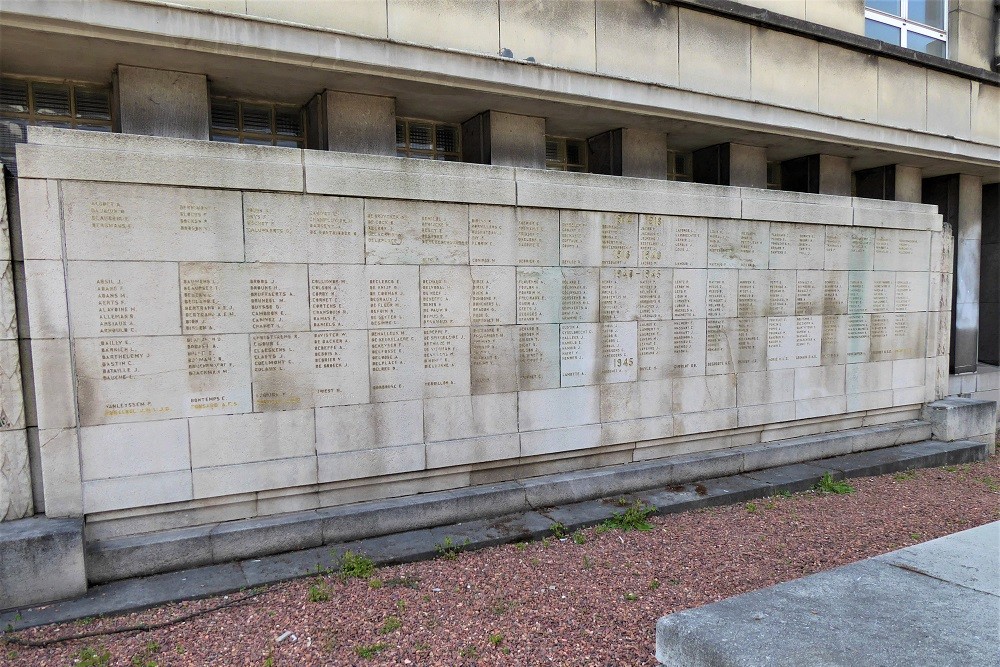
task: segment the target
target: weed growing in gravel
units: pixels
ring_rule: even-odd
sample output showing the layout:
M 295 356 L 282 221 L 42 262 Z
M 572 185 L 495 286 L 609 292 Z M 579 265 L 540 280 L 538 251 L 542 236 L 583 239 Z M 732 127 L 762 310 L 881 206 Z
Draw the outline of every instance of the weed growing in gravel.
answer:
M 378 643 L 371 645 L 363 645 L 355 647 L 355 652 L 359 657 L 367 659 L 375 656 L 389 647 L 389 645 L 384 643 Z
M 161 648 L 160 644 L 154 641 L 149 641 L 142 650 L 132 656 L 131 663 L 134 667 L 157 667 L 157 662 L 151 657 L 160 652 Z
M 461 649 L 459 656 L 465 658 L 474 658 L 477 654 L 477 650 L 475 646 L 470 645 Z
M 389 634 L 397 630 L 402 626 L 402 622 L 400 618 L 396 616 L 389 616 L 385 621 L 379 632 L 381 635 Z
M 371 589 L 375 590 L 379 589 L 383 587 L 384 583 L 381 579 L 376 577 L 369 578 L 368 584 Z
M 605 532 L 614 529 L 625 531 L 633 530 L 644 531 L 652 530 L 653 526 L 647 518 L 656 511 L 656 507 L 644 504 L 641 500 L 637 500 L 634 504 L 622 513 L 616 513 L 597 527 L 598 532 Z
M 439 556 L 447 560 L 454 560 L 463 549 L 470 544 L 470 540 L 466 538 L 463 543 L 459 544 L 450 536 L 446 536 L 442 542 L 435 545 L 435 549 Z
M 504 639 L 504 635 L 500 633 L 491 633 L 488 638 L 489 643 L 494 647 L 498 647 L 502 643 Z
M 583 569 L 588 570 L 593 568 L 593 564 L 592 562 L 587 555 L 583 555 Z
M 275 667 L 275 662 L 273 654 L 269 654 L 263 662 L 263 667 Z
M 787 490 L 783 490 L 774 495 L 779 497 L 786 498 L 791 498 L 793 495 L 791 491 Z
M 374 561 L 363 554 L 356 554 L 351 551 L 347 551 L 342 555 L 340 573 L 341 579 L 345 581 L 351 578 L 357 578 L 366 579 L 372 576 L 376 569 Z
M 317 603 L 320 602 L 325 602 L 330 600 L 330 593 L 325 581 L 321 579 L 309 587 L 307 598 L 309 602 Z
M 74 656 L 75 660 L 73 664 L 77 667 L 104 667 L 109 664 L 111 657 L 110 651 L 106 650 L 95 650 L 88 646 L 81 648 Z
M 654 578 L 650 583 L 649 585 L 649 589 L 652 590 L 656 590 L 661 586 L 661 582 L 657 579 Z
M 400 599 L 396 601 L 396 606 L 398 611 L 401 615 L 405 612 L 406 604 L 405 600 Z
M 999 482 L 991 477 L 987 476 L 980 479 L 990 492 L 1000 492 L 1000 482 Z
M 415 644 L 413 648 L 415 652 L 425 652 L 430 650 L 429 644 L 423 642 Z
M 752 502 L 747 502 L 749 503 L 746 503 L 745 507 L 748 513 L 754 513 L 757 511 L 758 507 L 756 503 Z
M 947 472 L 952 473 L 958 472 L 960 467 L 952 465 L 948 465 L 950 466 L 944 466 L 942 469 Z
M 551 546 L 552 542 L 551 538 L 547 537 L 543 537 L 541 541 L 541 544 L 543 548 L 547 548 Z
M 419 588 L 419 578 L 411 575 L 404 575 L 404 576 L 388 579 L 383 582 L 386 587 L 404 587 L 416 590 Z
M 580 545 L 584 544 L 586 541 L 586 536 L 582 531 L 578 530 L 572 534 L 572 540 L 575 544 Z
M 624 595 L 624 599 L 627 601 L 635 601 L 638 599 L 638 595 L 634 593 L 628 592 Z
M 527 542 L 519 542 L 514 545 L 515 547 L 518 551 L 522 551 L 526 550 L 527 546 Z
M 899 481 L 906 481 L 911 480 L 916 478 L 917 474 L 915 470 L 908 471 L 897 473 L 893 475 L 894 480 Z
M 550 531 L 552 536 L 557 539 L 562 539 L 568 536 L 568 532 L 566 526 L 560 522 L 554 522 L 550 527 Z
M 910 538 L 915 541 L 919 541 L 920 540 L 922 536 L 919 532 L 914 532 L 909 535 Z
M 179 655 L 183 655 L 187 652 L 184 646 L 178 644 L 175 649 L 175 652 Z
M 499 600 L 492 605 L 491 609 L 496 615 L 501 616 L 518 604 L 514 601 L 508 600 Z
M 827 472 L 816 485 L 815 489 L 821 493 L 844 494 L 849 494 L 854 492 L 855 488 L 846 482 L 834 480 L 831 473 Z
M 89 616 L 78 619 L 75 623 L 76 625 L 83 626 L 87 626 L 94 623 L 96 619 L 92 616 Z

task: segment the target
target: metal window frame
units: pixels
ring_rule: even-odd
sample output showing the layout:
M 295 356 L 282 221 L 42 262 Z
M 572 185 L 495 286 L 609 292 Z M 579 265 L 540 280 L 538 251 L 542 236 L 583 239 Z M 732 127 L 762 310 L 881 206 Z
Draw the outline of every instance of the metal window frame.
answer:
M 277 146 L 279 141 L 286 142 L 295 142 L 298 148 L 305 148 L 306 118 L 304 108 L 289 104 L 276 103 L 264 100 L 241 99 L 222 96 L 211 96 L 210 101 L 210 141 L 221 141 L 216 137 L 228 137 L 235 138 L 237 143 L 244 144 L 246 139 L 256 140 L 255 145 L 264 145 L 258 142 L 268 141 L 271 146 Z M 244 130 L 244 105 L 268 107 L 270 112 L 270 133 L 263 133 Z M 217 101 L 237 104 L 237 130 L 217 128 L 211 123 L 211 106 Z M 292 111 L 299 115 L 299 134 L 295 135 L 277 134 L 277 113 L 278 109 Z
M 419 159 L 428 159 L 446 161 L 462 161 L 462 130 L 459 124 L 412 117 L 396 117 L 396 124 L 403 123 L 403 147 L 397 141 L 396 150 L 397 157 L 403 157 Z M 431 149 L 415 148 L 410 147 L 409 123 L 419 123 L 431 126 Z M 451 128 L 455 131 L 456 143 L 456 149 L 452 151 L 441 150 L 437 146 L 437 131 L 439 127 L 446 127 Z
M 865 6 L 864 18 L 900 29 L 900 46 L 908 49 L 908 33 L 914 33 L 944 42 L 944 58 L 948 57 L 949 50 L 948 37 L 948 12 L 946 3 L 944 14 L 944 29 L 939 29 L 909 19 L 909 0 L 900 0 L 900 17 Z
M 689 151 L 681 151 L 670 149 L 668 152 L 668 167 L 666 176 L 667 180 L 675 181 L 688 182 L 693 181 L 693 153 Z M 678 157 L 683 157 L 687 168 L 685 171 L 678 171 L 676 166 Z
M 73 129 L 106 128 L 110 131 L 114 126 L 114 106 L 112 98 L 112 85 L 99 83 L 60 79 L 51 79 L 11 75 L 0 77 L 4 80 L 23 82 L 27 84 L 27 111 L 21 112 L 4 110 L 0 111 L 0 117 L 26 120 L 28 125 L 39 125 L 64 124 Z M 34 84 L 65 86 L 68 88 L 69 100 L 69 115 L 43 114 L 36 112 Z M 108 93 L 108 119 L 82 118 L 77 117 L 76 108 L 76 89 L 103 91 Z
M 586 173 L 588 170 L 588 149 L 586 140 L 572 137 L 545 135 L 545 142 L 555 141 L 561 145 L 561 159 L 555 160 L 549 160 L 546 156 L 545 163 L 545 169 L 571 172 L 578 173 Z M 580 154 L 582 158 L 582 162 L 569 162 L 567 147 L 569 142 L 573 142 L 580 145 Z

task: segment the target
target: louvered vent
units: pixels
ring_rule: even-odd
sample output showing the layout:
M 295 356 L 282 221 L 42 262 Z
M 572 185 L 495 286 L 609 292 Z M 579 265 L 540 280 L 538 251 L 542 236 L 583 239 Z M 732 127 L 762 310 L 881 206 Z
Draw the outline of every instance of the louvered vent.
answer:
M 296 110 L 276 110 L 275 115 L 275 129 L 277 135 L 296 137 L 302 135 L 301 113 Z
M 28 83 L 24 81 L 12 80 L 2 80 L 0 83 L 0 111 L 20 113 L 24 113 L 28 111 Z
M 74 91 L 75 99 L 75 112 L 76 118 L 83 119 L 106 120 L 111 121 L 110 95 L 107 90 L 92 89 L 76 87 Z
M 34 83 L 32 87 L 33 97 L 33 112 L 42 115 L 62 116 L 67 117 L 71 115 L 70 88 L 66 85 Z
M 211 124 L 213 129 L 239 131 L 238 118 L 238 105 L 235 101 L 219 100 L 213 100 L 211 108 Z

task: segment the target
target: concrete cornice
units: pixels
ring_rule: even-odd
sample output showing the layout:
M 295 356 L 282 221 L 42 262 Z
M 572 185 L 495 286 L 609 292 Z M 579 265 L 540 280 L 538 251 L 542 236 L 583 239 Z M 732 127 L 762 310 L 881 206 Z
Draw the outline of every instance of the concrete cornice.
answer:
M 996 146 L 915 130 L 901 129 L 746 100 L 741 100 L 590 73 L 472 53 L 421 46 L 274 21 L 170 6 L 105 0 L 71 3 L 48 0 L 6 0 L 0 8 L 0 28 L 68 36 L 77 35 L 135 45 L 162 47 L 200 53 L 207 61 L 219 56 L 288 64 L 315 70 L 376 76 L 388 79 L 440 85 L 519 98 L 533 98 L 581 107 L 594 107 L 653 117 L 678 119 L 804 139 L 852 145 L 927 158 L 962 162 L 993 168 L 999 163 Z

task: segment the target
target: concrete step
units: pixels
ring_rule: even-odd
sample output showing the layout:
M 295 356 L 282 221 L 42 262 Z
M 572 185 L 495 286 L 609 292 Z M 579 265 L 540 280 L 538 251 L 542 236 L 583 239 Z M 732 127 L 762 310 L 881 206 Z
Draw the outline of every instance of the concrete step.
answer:
M 348 550 L 370 556 L 379 566 L 434 558 L 446 542 L 467 550 L 550 536 L 553 523 L 559 522 L 569 531 L 601 523 L 623 509 L 615 497 L 508 514 L 503 516 L 352 540 L 236 562 L 222 563 L 94 586 L 82 597 L 36 608 L 0 613 L 0 628 L 10 624 L 16 629 L 88 617 L 134 611 L 169 602 L 215 595 L 309 575 L 329 569 L 339 570 L 340 556 Z M 795 463 L 748 474 L 729 475 L 691 483 L 675 483 L 631 495 L 626 501 L 640 500 L 656 506 L 660 514 L 739 502 L 812 486 L 827 472 L 836 478 L 853 477 L 983 460 L 988 454 L 985 443 L 972 441 L 942 442 L 927 441 L 883 449 L 876 461 L 866 451 L 802 464 Z
M 466 521 L 472 521 L 718 477 L 930 439 L 932 426 L 926 421 L 912 420 L 739 447 L 493 484 L 281 515 L 92 541 L 86 547 L 87 578 L 93 584 L 316 547 Z

